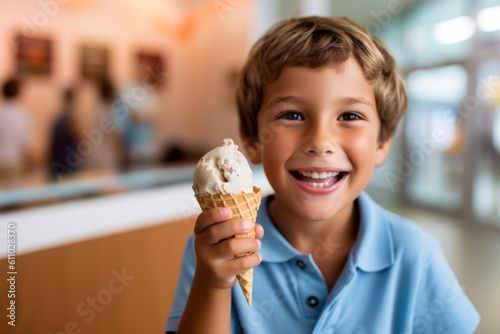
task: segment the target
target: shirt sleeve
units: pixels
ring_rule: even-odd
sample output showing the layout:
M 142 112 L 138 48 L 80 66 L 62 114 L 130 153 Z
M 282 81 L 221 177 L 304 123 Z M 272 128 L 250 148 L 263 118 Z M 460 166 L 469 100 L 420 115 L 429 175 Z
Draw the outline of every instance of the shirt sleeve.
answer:
M 167 320 L 165 331 L 167 333 L 176 331 L 183 313 L 189 294 L 194 274 L 196 262 L 196 256 L 194 246 L 194 235 L 191 235 L 188 240 L 184 250 L 182 263 L 173 304 Z M 237 320 L 237 315 L 234 309 L 231 310 L 231 334 L 237 334 L 242 333 Z
M 460 285 L 447 262 L 438 242 L 434 241 L 431 248 L 427 263 L 422 274 L 415 313 L 413 331 L 415 333 L 466 334 L 473 333 L 480 321 L 480 316 L 467 296 L 464 291 L 465 287 Z
M 194 245 L 194 235 L 191 235 L 188 240 L 184 250 L 182 263 L 173 304 L 167 320 L 166 328 L 166 332 L 175 332 L 178 326 L 186 304 L 193 278 L 195 269 L 196 259 Z

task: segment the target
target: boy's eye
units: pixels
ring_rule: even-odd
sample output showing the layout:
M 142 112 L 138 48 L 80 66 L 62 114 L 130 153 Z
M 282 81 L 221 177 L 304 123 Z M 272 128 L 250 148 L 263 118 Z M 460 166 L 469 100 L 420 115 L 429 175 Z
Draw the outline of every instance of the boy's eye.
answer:
M 300 113 L 292 111 L 286 111 L 281 113 L 276 116 L 276 119 L 293 120 L 304 120 L 304 118 Z
M 360 116 L 354 113 L 351 113 L 350 112 L 342 114 L 339 118 L 340 121 L 351 121 L 360 120 L 361 118 Z

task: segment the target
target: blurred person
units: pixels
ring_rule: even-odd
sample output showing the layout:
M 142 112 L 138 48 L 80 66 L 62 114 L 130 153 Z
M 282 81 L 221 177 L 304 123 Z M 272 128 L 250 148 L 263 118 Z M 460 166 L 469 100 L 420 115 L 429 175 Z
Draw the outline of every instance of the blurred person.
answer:
M 151 165 L 155 159 L 155 142 L 153 126 L 145 116 L 138 109 L 132 110 L 129 119 L 131 120 L 125 125 L 125 134 L 127 141 L 127 164 L 130 169 L 135 169 Z
M 77 154 L 77 146 L 79 139 L 79 129 L 74 110 L 75 88 L 68 88 L 63 93 L 63 104 L 62 109 L 59 115 L 56 119 L 52 128 L 51 135 L 51 141 L 49 149 L 49 176 L 52 180 L 57 179 L 61 180 L 62 175 L 72 174 L 79 170 L 81 159 Z
M 124 98 L 121 101 L 128 110 L 127 117 L 121 119 L 120 125 L 123 133 L 125 152 L 125 164 L 128 169 L 136 169 L 152 165 L 157 159 L 158 150 L 155 133 L 154 126 L 151 115 L 155 102 L 153 94 L 139 85 L 135 85 L 123 93 Z
M 121 169 L 122 156 L 123 152 L 122 145 L 122 138 L 120 130 L 116 123 L 115 118 L 112 112 L 112 107 L 115 97 L 115 90 L 113 85 L 108 79 L 104 79 L 97 82 L 98 98 L 97 105 L 94 109 L 89 128 L 82 131 L 83 137 L 87 147 L 84 149 L 89 152 L 81 152 L 84 157 L 83 168 L 90 171 L 105 172 L 115 173 Z
M 29 163 L 29 150 L 28 145 L 30 133 L 30 124 L 27 112 L 21 105 L 18 100 L 21 88 L 21 83 L 16 79 L 8 79 L 3 85 L 2 90 L 3 104 L 0 108 L 0 184 L 5 187 L 10 187 L 15 185 L 25 171 Z

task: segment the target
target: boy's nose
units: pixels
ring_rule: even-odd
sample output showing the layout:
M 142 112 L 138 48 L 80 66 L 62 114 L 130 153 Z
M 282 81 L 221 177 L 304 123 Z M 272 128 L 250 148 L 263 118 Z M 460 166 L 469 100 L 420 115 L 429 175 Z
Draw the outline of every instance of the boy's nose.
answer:
M 326 126 L 314 126 L 309 129 L 308 133 L 304 136 L 304 140 L 303 149 L 304 153 L 311 155 L 319 155 L 332 154 L 337 151 L 337 141 L 336 141 L 333 129 Z

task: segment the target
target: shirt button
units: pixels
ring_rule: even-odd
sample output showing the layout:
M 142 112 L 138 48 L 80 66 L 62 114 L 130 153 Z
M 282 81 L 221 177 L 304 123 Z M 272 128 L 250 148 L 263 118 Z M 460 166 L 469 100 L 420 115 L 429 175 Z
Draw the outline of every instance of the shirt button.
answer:
M 301 260 L 297 260 L 296 263 L 301 269 L 306 269 L 307 266 L 306 263 Z
M 318 299 L 316 298 L 317 297 L 311 296 L 307 298 L 307 305 L 311 307 L 316 307 L 318 304 Z

